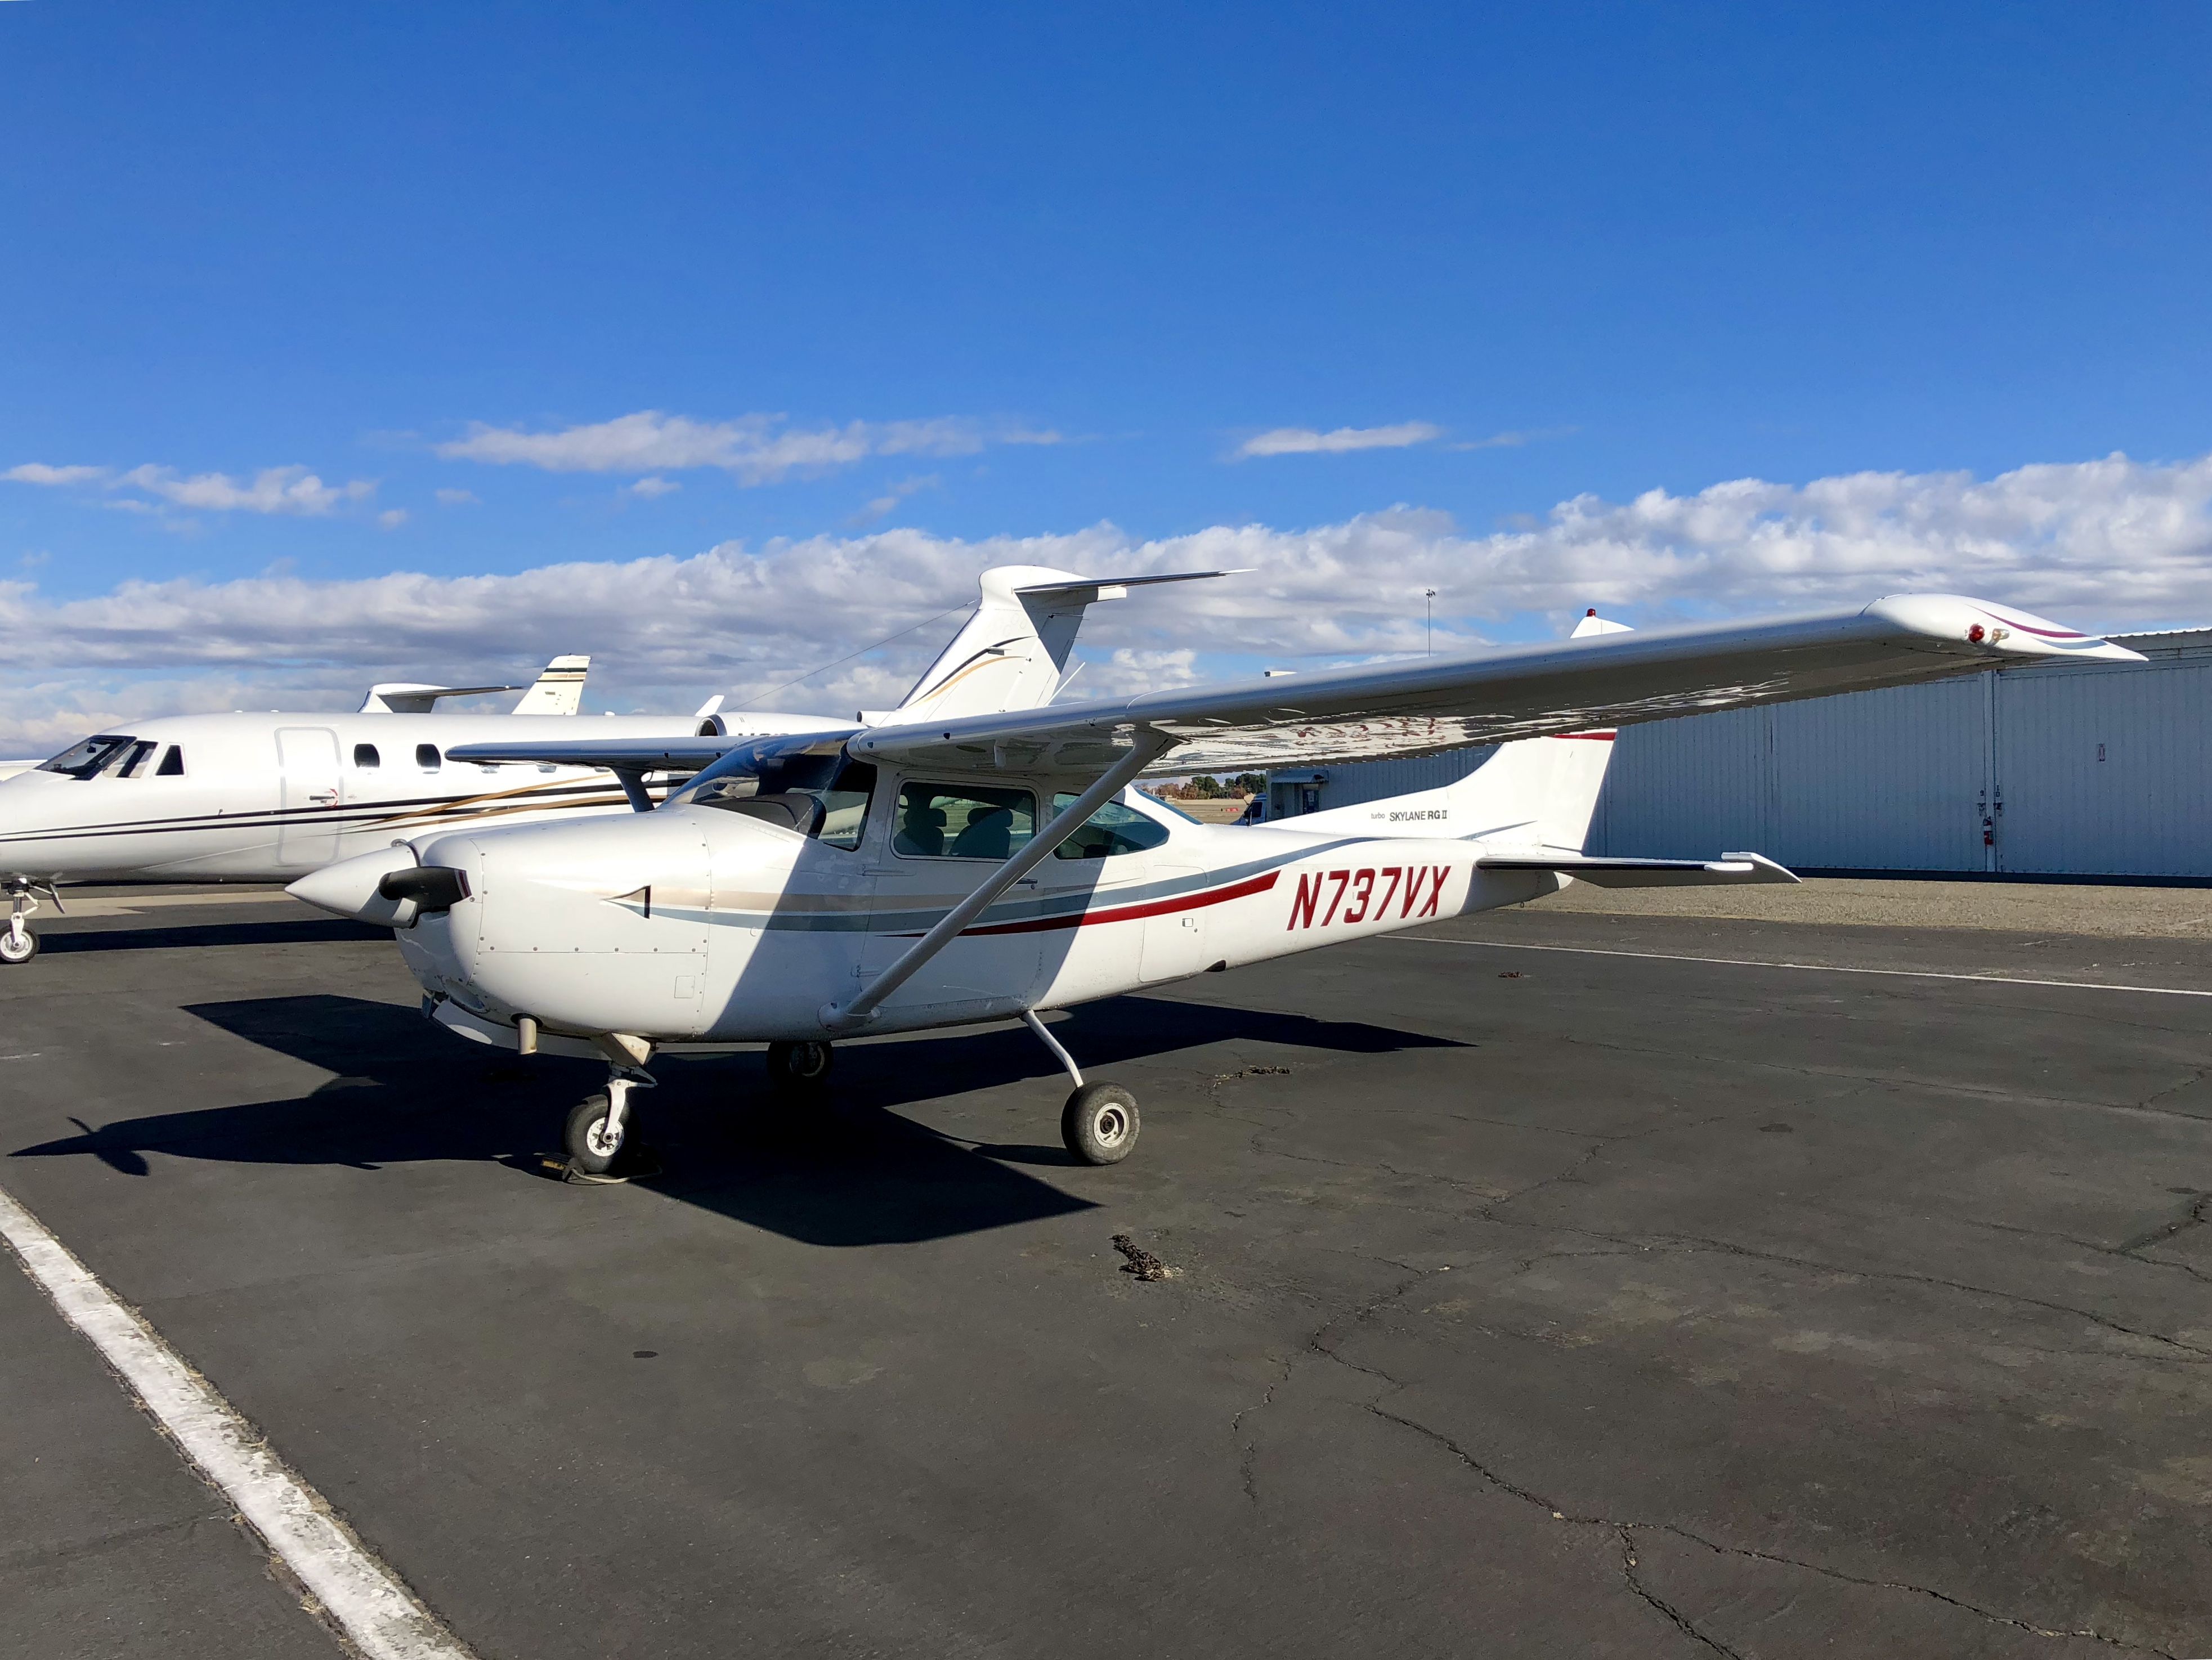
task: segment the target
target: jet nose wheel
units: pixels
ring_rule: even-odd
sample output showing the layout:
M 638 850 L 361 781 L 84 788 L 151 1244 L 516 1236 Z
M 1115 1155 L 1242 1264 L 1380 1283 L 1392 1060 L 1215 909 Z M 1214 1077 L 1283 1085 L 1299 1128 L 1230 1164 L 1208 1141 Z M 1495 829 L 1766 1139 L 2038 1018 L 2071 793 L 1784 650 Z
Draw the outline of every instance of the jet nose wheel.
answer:
M 603 1092 L 586 1098 L 569 1112 L 564 1134 L 565 1148 L 575 1169 L 587 1175 L 605 1175 L 619 1155 L 629 1134 L 628 1114 L 614 1118 L 610 1096 Z
M 823 1087 L 833 1066 L 833 1051 L 830 1044 L 816 1041 L 778 1042 L 769 1045 L 766 1064 L 771 1079 L 778 1088 L 790 1093 L 813 1093 Z
M 1082 1086 L 1071 1094 L 1063 1110 L 1061 1127 L 1064 1143 L 1073 1156 L 1085 1164 L 1102 1166 L 1120 1162 L 1133 1150 L 1139 1134 L 1140 1118 L 1133 1095 L 1117 1085 L 1102 1082 Z
M 27 930 L 18 931 L 11 928 L 0 931 L 0 964 L 18 965 L 29 961 L 38 954 L 40 948 L 38 936 Z

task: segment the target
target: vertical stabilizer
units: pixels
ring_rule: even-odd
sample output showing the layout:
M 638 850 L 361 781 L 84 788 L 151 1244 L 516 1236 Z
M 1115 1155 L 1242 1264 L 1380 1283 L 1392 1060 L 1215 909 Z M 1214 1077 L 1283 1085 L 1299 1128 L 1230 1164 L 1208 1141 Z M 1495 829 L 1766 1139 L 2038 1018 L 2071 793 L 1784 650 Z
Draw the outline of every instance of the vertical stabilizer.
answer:
M 573 715 L 578 712 L 590 659 L 587 655 L 556 656 L 511 711 L 517 715 Z
M 983 572 L 978 609 L 895 711 L 863 718 L 904 724 L 1042 707 L 1051 701 L 1066 681 L 1075 639 L 1090 604 L 1125 597 L 1131 588 L 1218 577 L 1232 573 L 1203 572 L 1134 578 L 1087 578 L 1048 567 L 1009 566 Z
M 1613 753 L 1615 733 L 1608 730 L 1509 742 L 1500 745 L 1479 766 L 1455 785 L 1280 821 L 1285 828 L 1478 839 L 1504 849 L 1577 852 L 1583 847 Z M 1592 609 L 1574 630 L 1574 639 L 1629 631 L 1626 626 L 1601 619 Z

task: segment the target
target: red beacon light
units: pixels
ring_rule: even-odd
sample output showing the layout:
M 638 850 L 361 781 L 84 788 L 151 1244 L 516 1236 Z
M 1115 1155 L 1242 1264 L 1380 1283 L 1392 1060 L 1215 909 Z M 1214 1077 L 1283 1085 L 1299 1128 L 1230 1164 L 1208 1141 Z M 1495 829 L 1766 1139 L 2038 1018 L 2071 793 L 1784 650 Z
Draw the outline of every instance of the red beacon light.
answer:
M 1970 643 L 1981 644 L 1985 637 L 1985 631 L 1984 626 L 1978 622 L 1971 625 L 1966 631 L 1966 638 Z

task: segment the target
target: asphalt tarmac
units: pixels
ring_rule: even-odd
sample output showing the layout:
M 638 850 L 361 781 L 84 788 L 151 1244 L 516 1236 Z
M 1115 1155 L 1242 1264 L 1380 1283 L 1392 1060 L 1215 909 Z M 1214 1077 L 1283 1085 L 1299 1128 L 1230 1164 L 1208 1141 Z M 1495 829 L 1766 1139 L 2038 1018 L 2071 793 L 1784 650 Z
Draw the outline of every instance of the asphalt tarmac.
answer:
M 775 1099 L 757 1055 L 664 1062 L 643 1128 L 658 1176 L 596 1189 L 549 1179 L 540 1161 L 598 1068 L 490 1055 L 424 1023 L 388 939 L 281 902 L 162 906 L 49 922 L 38 960 L 0 972 L 0 1183 L 139 1311 L 480 1656 L 525 1660 L 618 1656 L 2091 1656 L 2212 1651 L 2212 997 L 1931 977 L 1992 976 L 2212 992 L 2212 964 L 2195 941 L 1523 910 L 1317 954 L 1077 1011 L 1054 1028 L 1091 1073 L 1133 1087 L 1146 1116 L 1135 1157 L 1108 1170 L 1071 1165 L 1055 1131 L 1065 1083 L 1018 1029 L 848 1046 L 823 1106 Z M 0 1654 L 190 1659 L 339 1653 L 291 1586 L 28 1279 L 4 1270 L 0 1300 Z M 1153 1281 L 1125 1272 L 1117 1233 L 1175 1270 Z

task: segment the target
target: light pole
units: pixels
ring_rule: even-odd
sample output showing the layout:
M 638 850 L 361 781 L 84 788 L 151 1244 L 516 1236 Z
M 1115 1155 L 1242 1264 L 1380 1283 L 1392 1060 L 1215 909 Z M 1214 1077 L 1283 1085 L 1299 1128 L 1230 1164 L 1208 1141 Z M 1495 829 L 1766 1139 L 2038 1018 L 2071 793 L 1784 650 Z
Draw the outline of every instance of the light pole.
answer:
M 1437 591 L 1427 588 L 1425 591 L 1427 618 L 1427 655 L 1433 656 L 1433 604 Z

